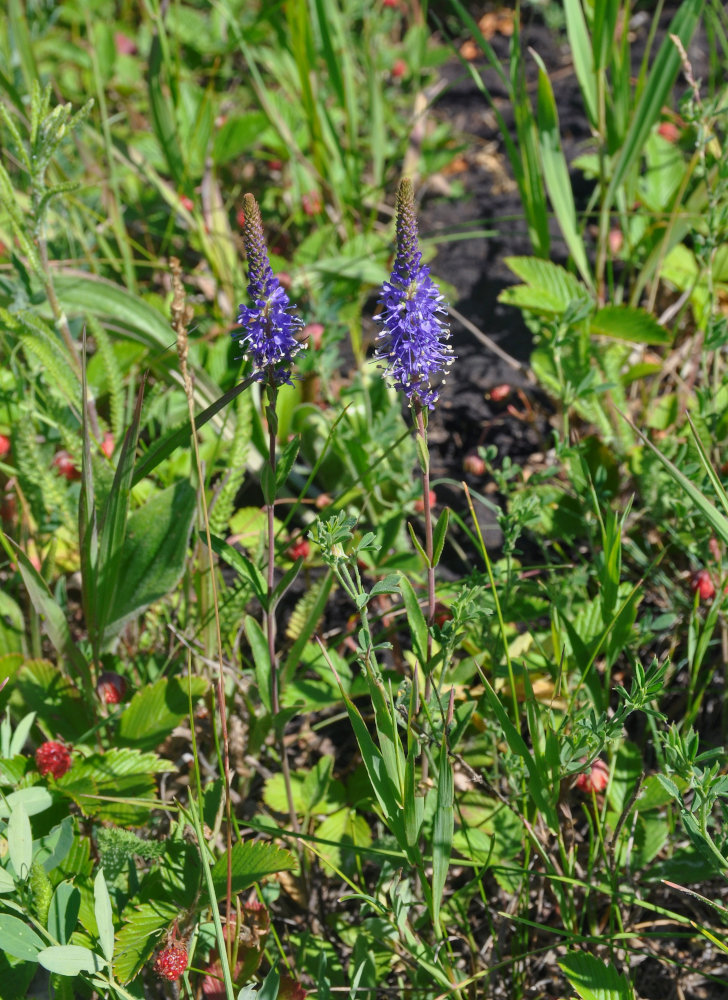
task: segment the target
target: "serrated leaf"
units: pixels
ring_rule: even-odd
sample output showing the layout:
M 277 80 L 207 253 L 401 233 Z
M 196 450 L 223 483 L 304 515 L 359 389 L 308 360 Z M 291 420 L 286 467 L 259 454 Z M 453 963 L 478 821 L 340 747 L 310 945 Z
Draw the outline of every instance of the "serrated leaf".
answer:
M 87 948 L 77 945 L 59 945 L 45 948 L 38 953 L 38 962 L 50 972 L 66 976 L 75 976 L 82 972 L 98 972 L 105 968 L 106 964 L 102 957 Z
M 288 851 L 267 843 L 257 842 L 236 843 L 232 849 L 232 892 L 238 894 L 266 876 L 281 871 L 295 870 L 298 863 L 295 857 Z M 223 854 L 212 868 L 212 876 L 218 900 L 225 897 L 227 885 L 227 857 Z
M 155 748 L 188 714 L 188 679 L 175 677 L 160 679 L 150 686 L 140 689 L 134 696 L 122 715 L 119 723 L 118 742 L 122 745 L 142 750 Z M 201 677 L 191 677 L 190 682 L 193 703 L 207 691 L 208 681 Z
M 591 320 L 590 331 L 592 335 L 601 335 L 640 344 L 669 344 L 673 340 L 670 332 L 658 323 L 654 316 L 642 309 L 628 306 L 608 305 L 597 311 Z
M 525 297 L 529 304 L 521 306 L 537 312 L 550 312 L 562 314 L 573 301 L 589 298 L 589 293 L 579 280 L 562 267 L 550 261 L 532 257 L 507 257 L 504 262 L 526 285 L 504 289 L 498 300 L 509 302 L 512 295 Z M 521 305 L 520 301 L 512 304 Z
M 166 930 L 179 915 L 179 910 L 175 905 L 161 901 L 152 903 L 145 903 L 127 908 L 124 913 L 129 915 L 129 919 L 120 930 L 116 937 L 115 959 L 113 965 L 115 975 L 123 983 L 128 983 L 135 976 L 152 953 L 162 931 Z
M 614 967 L 608 965 L 596 957 L 586 952 L 573 952 L 557 962 L 572 985 L 583 1000 L 632 1000 L 633 994 L 627 978 L 619 974 Z

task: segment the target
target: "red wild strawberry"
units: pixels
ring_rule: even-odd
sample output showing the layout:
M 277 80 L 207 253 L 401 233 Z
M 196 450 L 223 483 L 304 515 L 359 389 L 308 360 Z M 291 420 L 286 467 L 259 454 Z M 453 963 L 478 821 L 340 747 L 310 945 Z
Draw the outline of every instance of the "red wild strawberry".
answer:
M 192 199 L 188 196 L 182 195 L 179 200 L 182 207 L 189 212 L 193 211 L 194 205 Z
M 36 751 L 35 758 L 38 769 L 42 777 L 51 774 L 56 780 L 61 777 L 71 768 L 71 754 L 63 744 L 53 741 L 46 741 Z
M 712 599 L 715 595 L 715 588 L 709 572 L 705 569 L 702 569 L 693 574 L 690 584 L 692 591 L 698 593 L 700 600 L 706 601 Z
M 172 982 L 178 980 L 187 967 L 188 961 L 188 956 L 186 948 L 180 944 L 171 944 L 162 949 L 158 954 L 154 963 L 154 968 L 159 976 Z
M 392 66 L 391 73 L 392 78 L 398 79 L 404 76 L 407 70 L 407 65 L 405 61 L 401 59 L 397 59 Z
M 608 242 L 610 250 L 613 256 L 617 256 L 620 252 L 623 246 L 624 240 L 623 234 L 621 230 L 613 227 L 608 234 Z
M 598 759 L 593 762 L 589 771 L 582 772 L 577 776 L 576 783 L 576 787 L 582 791 L 589 794 L 593 791 L 599 793 L 604 791 L 607 786 L 609 779 L 609 768 L 605 761 Z
M 236 221 L 238 225 L 241 229 L 245 227 L 245 213 L 243 209 L 239 209 L 236 215 Z
M 99 677 L 97 684 L 97 692 L 103 702 L 114 705 L 120 704 L 124 697 L 127 685 L 125 679 L 118 674 L 110 671 L 105 671 Z
M 75 464 L 69 452 L 65 450 L 58 451 L 53 459 L 53 463 L 60 476 L 70 481 L 78 481 L 81 477 L 81 472 Z
M 10 452 L 11 444 L 10 440 L 5 434 L 0 434 L 0 458 L 4 457 Z
M 287 551 L 287 556 L 294 561 L 299 558 L 307 559 L 310 552 L 310 547 L 309 543 L 306 539 L 302 538 L 289 547 Z

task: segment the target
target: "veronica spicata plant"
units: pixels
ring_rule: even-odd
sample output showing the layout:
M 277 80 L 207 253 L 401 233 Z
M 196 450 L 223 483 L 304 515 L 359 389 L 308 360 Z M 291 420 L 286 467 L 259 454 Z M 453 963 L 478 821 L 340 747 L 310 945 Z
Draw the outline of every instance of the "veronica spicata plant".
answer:
M 245 220 L 243 233 L 249 271 L 248 292 L 253 307 L 240 305 L 237 321 L 244 329 L 234 331 L 232 335 L 244 348 L 244 357 L 251 359 L 253 366 L 252 377 L 258 381 L 266 381 L 272 384 L 291 384 L 290 366 L 295 356 L 306 345 L 297 340 L 295 334 L 304 325 L 300 318 L 291 314 L 292 307 L 287 294 L 274 274 L 269 261 L 259 208 L 253 194 L 245 194 L 243 204 Z
M 231 334 L 245 349 L 245 357 L 252 360 L 252 379 L 265 383 L 267 395 L 266 415 L 269 435 L 269 460 L 262 473 L 261 480 L 267 515 L 267 598 L 265 608 L 265 627 L 270 667 L 270 688 L 268 692 L 273 720 L 279 719 L 280 707 L 278 665 L 276 654 L 275 585 L 275 534 L 274 511 L 277 477 L 276 447 L 278 424 L 276 409 L 278 386 L 291 383 L 291 365 L 295 356 L 306 345 L 296 340 L 296 334 L 303 326 L 302 319 L 292 314 L 293 306 L 270 265 L 259 207 L 252 194 L 246 194 L 243 201 L 245 219 L 243 236 L 248 264 L 248 293 L 253 306 L 239 306 L 238 322 L 244 329 Z M 298 833 L 298 824 L 293 799 L 290 775 L 281 728 L 276 733 L 292 828 Z
M 381 342 L 376 351 L 376 359 L 384 363 L 387 376 L 395 387 L 403 391 L 412 404 L 433 409 L 439 395 L 438 388 L 432 384 L 433 379 L 443 377 L 454 358 L 447 340 L 450 334 L 448 326 L 440 317 L 446 313 L 443 297 L 430 276 L 429 268 L 421 263 L 413 188 L 410 180 L 404 178 L 400 183 L 397 200 L 397 252 L 390 280 L 383 283 L 380 300 L 383 310 L 375 319 L 384 326 L 376 339 Z
M 428 592 L 427 639 L 424 698 L 429 701 L 432 672 L 432 632 L 435 621 L 435 570 L 447 526 L 447 510 L 437 525 L 438 545 L 434 545 L 427 436 L 427 412 L 434 408 L 439 395 L 439 381 L 443 380 L 454 356 L 448 341 L 450 334 L 448 325 L 441 317 L 447 314 L 444 299 L 430 276 L 429 267 L 422 264 L 412 182 L 404 178 L 398 188 L 396 223 L 397 251 L 390 280 L 383 283 L 380 300 L 383 310 L 376 318 L 384 327 L 377 338 L 380 342 L 375 359 L 384 363 L 385 375 L 410 401 L 415 427 L 418 458 L 422 475 L 425 546 L 424 551 L 412 532 L 412 538 L 426 563 Z M 426 756 L 423 760 L 423 779 L 427 772 Z

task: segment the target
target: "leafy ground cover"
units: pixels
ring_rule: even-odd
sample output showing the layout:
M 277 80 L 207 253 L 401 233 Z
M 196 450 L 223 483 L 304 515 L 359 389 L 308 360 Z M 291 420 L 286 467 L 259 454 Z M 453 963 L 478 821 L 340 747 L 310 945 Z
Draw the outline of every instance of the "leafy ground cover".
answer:
M 718 2 L 690 0 L 645 11 L 615 0 L 475 11 L 455 0 L 428 9 L 399 0 L 145 5 L 9 2 L 2 16 L 0 87 L 0 497 L 0 998 L 146 998 L 454 997 L 717 998 L 726 994 L 726 768 L 727 322 L 726 16 Z

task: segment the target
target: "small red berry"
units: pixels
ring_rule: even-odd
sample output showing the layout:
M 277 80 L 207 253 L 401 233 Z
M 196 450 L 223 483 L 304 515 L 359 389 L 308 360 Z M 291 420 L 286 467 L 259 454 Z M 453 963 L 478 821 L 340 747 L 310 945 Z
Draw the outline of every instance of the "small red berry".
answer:
M 103 440 L 100 446 L 101 451 L 105 457 L 110 458 L 113 454 L 115 444 L 113 434 L 109 431 L 105 432 Z
M 238 225 L 241 229 L 245 227 L 245 214 L 243 209 L 239 209 L 236 215 L 236 221 Z
M 414 510 L 419 513 L 424 512 L 425 506 L 424 497 L 419 497 L 414 504 Z M 430 489 L 429 494 L 429 499 L 430 507 L 434 506 L 436 502 L 436 495 L 434 491 Z
M 511 386 L 507 384 L 503 384 L 493 387 L 490 392 L 490 398 L 495 402 L 500 402 L 506 399 L 509 395 L 511 391 Z
M 330 495 L 326 493 L 322 493 L 315 499 L 315 506 L 320 510 L 324 509 L 332 504 L 332 499 Z
M 134 55 L 137 51 L 137 45 L 132 39 L 120 32 L 115 32 L 114 37 L 114 42 L 117 54 L 122 55 Z
M 383 0 L 383 6 L 386 8 L 399 8 L 399 0 Z
M 125 678 L 116 673 L 109 671 L 105 671 L 99 677 L 97 684 L 97 692 L 99 696 L 105 703 L 114 705 L 120 704 L 124 697 L 127 685 Z
M 307 559 L 310 552 L 310 546 L 308 540 L 301 538 L 287 549 L 287 556 L 294 561 L 299 558 Z
M 715 595 L 715 588 L 709 572 L 705 569 L 702 569 L 693 574 L 690 584 L 692 591 L 698 593 L 700 599 L 704 601 L 712 599 Z
M 178 944 L 172 944 L 162 949 L 158 954 L 154 963 L 154 968 L 159 976 L 170 981 L 177 981 L 186 969 L 188 962 L 188 956 L 186 948 L 182 945 Z
M 486 464 L 482 457 L 476 454 L 471 454 L 466 456 L 463 462 L 464 471 L 474 476 L 483 476 L 486 471 Z
M 182 207 L 189 212 L 193 211 L 194 205 L 193 200 L 189 196 L 183 195 L 179 199 Z
M 60 476 L 70 481 L 78 481 L 81 477 L 81 473 L 68 451 L 62 450 L 57 452 L 53 459 L 53 463 Z
M 449 608 L 444 605 L 443 603 L 438 601 L 435 606 L 435 616 L 434 620 L 436 625 L 440 628 L 443 628 L 446 622 L 452 620 L 453 616 Z
M 325 327 L 319 323 L 310 323 L 305 326 L 302 332 L 304 335 L 316 350 L 320 349 L 323 335 Z
M 658 126 L 657 133 L 671 143 L 677 142 L 680 137 L 680 130 L 672 121 L 664 121 Z
M 609 767 L 603 760 L 598 759 L 593 762 L 589 771 L 581 772 L 576 779 L 576 787 L 587 794 L 593 791 L 599 793 L 604 791 L 608 784 L 609 778 Z
M 5 434 L 0 434 L 0 458 L 5 457 L 10 451 L 11 447 L 11 443 L 9 438 Z
M 608 234 L 608 242 L 610 250 L 613 256 L 617 256 L 620 252 L 622 248 L 624 240 L 623 234 L 621 230 L 613 227 Z
M 315 216 L 321 212 L 322 204 L 318 192 L 314 191 L 303 193 L 301 200 L 302 207 L 305 214 L 309 216 Z
M 283 162 L 279 159 L 272 159 L 266 162 L 270 170 L 282 170 Z
M 71 768 L 71 754 L 63 744 L 53 741 L 47 741 L 38 748 L 35 755 L 36 764 L 41 775 L 45 776 L 50 773 L 54 778 L 59 779 Z
M 392 78 L 398 79 L 404 76 L 407 70 L 407 65 L 405 61 L 401 59 L 397 59 L 392 66 L 391 73 Z

